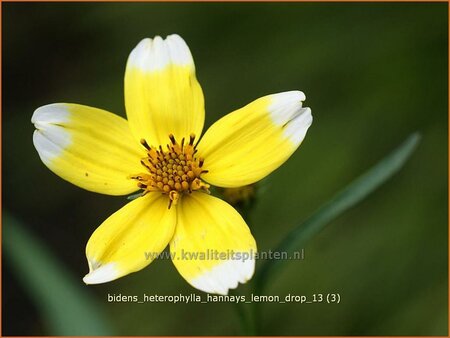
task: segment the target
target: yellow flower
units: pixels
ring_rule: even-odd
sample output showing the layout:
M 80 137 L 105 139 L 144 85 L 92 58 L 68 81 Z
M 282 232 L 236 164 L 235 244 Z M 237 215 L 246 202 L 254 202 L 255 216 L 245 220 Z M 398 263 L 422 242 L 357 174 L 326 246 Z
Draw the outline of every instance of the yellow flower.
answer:
M 228 290 L 248 281 L 254 274 L 256 243 L 244 220 L 229 204 L 209 194 L 209 184 L 221 187 L 238 187 L 253 183 L 265 177 L 285 162 L 301 143 L 312 121 L 310 108 L 301 108 L 305 97 L 301 91 L 291 91 L 265 96 L 225 116 L 211 126 L 199 141 L 204 123 L 204 100 L 202 90 L 196 78 L 193 58 L 184 40 L 179 35 L 170 35 L 165 40 L 158 36 L 153 39 L 144 39 L 137 45 L 128 58 L 125 75 L 125 106 L 128 120 L 103 110 L 77 104 L 59 103 L 42 106 L 33 113 L 32 121 L 36 128 L 32 139 L 42 161 L 49 169 L 62 178 L 84 189 L 110 195 L 127 195 L 141 188 L 142 196 L 130 202 L 112 215 L 99 226 L 88 241 L 86 252 L 90 272 L 83 279 L 87 285 L 111 281 L 146 267 L 169 244 L 171 258 L 178 271 L 192 286 L 205 292 L 227 294 Z

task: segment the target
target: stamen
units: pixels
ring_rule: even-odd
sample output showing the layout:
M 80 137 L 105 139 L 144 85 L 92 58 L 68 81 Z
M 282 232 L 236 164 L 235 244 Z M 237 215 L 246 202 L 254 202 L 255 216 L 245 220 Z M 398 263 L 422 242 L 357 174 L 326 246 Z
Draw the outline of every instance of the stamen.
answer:
M 169 138 L 171 140 L 172 144 L 174 144 L 175 146 L 176 142 L 175 138 L 172 133 L 171 135 L 170 133 Z
M 147 157 L 141 159 L 141 165 L 146 168 L 147 173 L 140 173 L 129 177 L 138 181 L 138 187 L 144 190 L 143 195 L 151 191 L 159 191 L 169 196 L 169 208 L 177 203 L 183 194 L 190 193 L 194 191 L 201 191 L 209 193 L 209 185 L 205 183 L 200 179 L 201 175 L 208 172 L 207 170 L 201 170 L 205 159 L 194 157 L 197 151 L 194 146 L 195 134 L 189 135 L 189 143 L 185 145 L 185 138 L 183 137 L 180 144 L 178 144 L 173 134 L 168 135 L 170 142 L 167 146 L 167 150 L 163 150 L 162 144 L 157 147 L 149 146 L 145 139 L 141 139 L 141 144 L 147 149 Z
M 141 139 L 140 142 L 147 150 L 150 150 L 151 149 L 146 140 L 145 139 Z
M 150 167 L 143 161 L 145 160 L 142 160 L 140 161 L 141 165 L 142 165 L 148 169 L 150 170 Z
M 194 142 L 195 138 L 195 134 L 192 133 L 190 136 L 189 146 L 190 144 L 192 146 Z
M 179 199 L 179 193 L 177 191 L 173 190 L 169 193 L 169 200 L 170 198 L 169 205 L 169 210 L 171 206 L 172 205 L 176 205 Z

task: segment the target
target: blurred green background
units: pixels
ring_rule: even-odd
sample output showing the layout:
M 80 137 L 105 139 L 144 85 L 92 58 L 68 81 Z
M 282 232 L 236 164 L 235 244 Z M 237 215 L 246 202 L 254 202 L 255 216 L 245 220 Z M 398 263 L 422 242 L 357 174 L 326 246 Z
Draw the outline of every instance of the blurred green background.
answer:
M 29 120 L 35 108 L 51 102 L 74 102 L 102 108 L 124 116 L 123 77 L 127 55 L 142 38 L 178 33 L 186 40 L 194 56 L 198 77 L 205 95 L 207 113 L 206 127 L 223 115 L 265 94 L 296 89 L 303 90 L 307 96 L 306 105 L 312 108 L 314 122 L 303 144 L 287 163 L 268 178 L 267 187 L 253 210 L 250 224 L 260 250 L 272 249 L 291 228 L 309 215 L 355 177 L 369 168 L 414 131 L 422 132 L 422 143 L 403 170 L 361 204 L 332 223 L 305 247 L 305 260 L 289 262 L 268 287 L 264 294 L 281 295 L 338 292 L 342 297 L 340 305 L 261 304 L 261 333 L 267 335 L 447 335 L 447 237 L 448 92 L 447 45 L 448 5 L 443 3 L 55 3 L 3 3 L 3 115 L 3 205 L 46 250 L 65 267 L 65 278 L 90 299 L 94 311 L 111 324 L 107 333 L 125 335 L 232 335 L 241 333 L 233 304 L 107 303 L 107 294 L 140 295 L 144 293 L 167 295 L 198 293 L 185 282 L 170 262 L 159 260 L 140 272 L 104 285 L 85 287 L 81 279 L 88 271 L 84 250 L 88 237 L 102 221 L 127 202 L 125 198 L 105 196 L 85 191 L 58 178 L 42 164 L 32 144 L 33 127 Z M 24 273 L 6 253 L 3 260 L 3 335 L 55 335 L 42 308 L 43 300 L 33 296 L 36 279 Z M 5 232 L 2 242 L 31 257 L 39 257 L 38 250 L 22 241 L 11 241 Z M 53 312 L 65 313 L 74 297 L 53 304 Z M 55 277 L 43 269 L 40 282 Z M 27 259 L 21 267 L 36 267 L 34 259 Z M 246 295 L 251 289 L 246 284 L 236 291 Z M 70 327 L 63 327 L 59 334 L 74 334 Z M 75 325 L 79 319 L 76 313 L 70 317 Z M 49 283 L 49 291 L 59 287 Z

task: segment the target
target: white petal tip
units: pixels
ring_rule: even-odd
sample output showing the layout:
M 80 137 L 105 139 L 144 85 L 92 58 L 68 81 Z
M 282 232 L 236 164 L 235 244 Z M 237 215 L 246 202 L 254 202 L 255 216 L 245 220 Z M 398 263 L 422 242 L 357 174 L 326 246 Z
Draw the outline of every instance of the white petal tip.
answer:
M 296 145 L 300 145 L 305 137 L 307 132 L 313 121 L 313 119 L 310 108 L 306 107 L 307 108 L 301 108 L 291 121 L 289 121 L 284 130 L 284 134 Z
M 117 270 L 114 263 L 110 263 L 105 265 L 104 265 L 94 269 L 89 272 L 83 279 L 84 283 L 89 285 L 90 284 L 98 284 L 108 282 L 117 279 L 119 276 L 117 272 Z
M 275 124 L 280 126 L 284 125 L 287 121 L 291 120 L 298 112 L 302 107 L 302 103 L 306 98 L 304 93 L 300 91 L 289 91 L 271 95 L 271 103 L 268 109 L 270 115 Z
M 306 98 L 304 93 L 300 91 L 290 91 L 271 95 L 271 103 L 268 109 L 271 118 L 275 125 L 282 127 L 285 136 L 292 141 L 292 142 L 297 147 L 303 140 L 309 127 L 311 126 L 313 120 L 310 108 L 302 108 L 302 103 Z
M 49 167 L 51 161 L 60 155 L 71 143 L 71 137 L 68 131 L 62 125 L 69 120 L 69 112 L 64 104 L 53 104 L 38 108 L 34 113 L 31 120 L 34 124 L 36 129 L 33 135 L 33 143 L 42 161 Z
M 254 259 L 249 259 L 245 260 L 234 260 L 226 261 L 214 267 L 210 270 L 204 273 L 190 281 L 191 285 L 200 290 L 205 292 L 224 295 L 228 294 L 229 289 L 235 289 L 239 283 L 246 283 L 253 275 L 255 267 L 255 263 Z
M 148 38 L 141 40 L 131 53 L 128 60 L 128 65 L 135 68 L 148 72 L 156 71 L 164 69 L 168 65 L 172 64 L 177 65 L 193 65 L 193 59 L 190 51 L 186 43 L 179 35 L 173 34 L 164 39 L 162 39 L 159 35 L 152 39 Z
M 37 108 L 34 112 L 32 116 L 31 121 L 37 129 L 41 129 L 45 128 L 45 125 L 50 124 L 62 124 L 68 122 L 70 117 L 70 113 L 67 104 L 61 103 L 53 103 L 55 104 L 50 104 Z

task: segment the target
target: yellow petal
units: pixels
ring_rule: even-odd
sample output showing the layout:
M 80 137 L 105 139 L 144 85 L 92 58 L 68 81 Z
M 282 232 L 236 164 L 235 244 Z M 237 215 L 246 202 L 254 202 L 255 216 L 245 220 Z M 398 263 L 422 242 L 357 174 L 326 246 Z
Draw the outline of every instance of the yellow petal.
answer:
M 252 277 L 255 265 L 254 256 L 256 252 L 256 243 L 246 223 L 235 209 L 225 202 L 215 197 L 203 193 L 195 192 L 190 195 L 184 196 L 177 206 L 178 219 L 176 229 L 170 245 L 172 259 L 179 273 L 194 287 L 200 290 L 211 293 L 227 294 L 229 289 L 236 288 L 239 282 L 244 283 Z
M 150 193 L 129 203 L 112 215 L 100 225 L 92 235 L 87 244 L 86 251 L 90 272 L 83 279 L 86 284 L 97 284 L 111 281 L 141 269 L 149 265 L 168 244 L 173 234 L 176 222 L 176 212 L 174 208 L 168 210 L 168 196 L 157 193 Z
M 290 91 L 266 96 L 256 100 L 246 106 L 223 117 L 209 128 L 198 145 L 198 155 L 204 158 L 204 169 L 210 171 L 202 176 L 206 181 L 214 185 L 224 187 L 236 187 L 251 184 L 265 177 L 284 163 L 299 146 L 303 140 L 312 121 L 311 109 L 302 107 L 302 102 L 306 99 L 301 91 Z
M 129 55 L 125 76 L 125 100 L 128 119 L 133 133 L 137 140 L 144 138 L 153 146 L 169 144 L 168 134 L 173 134 L 178 141 L 183 137 L 188 137 L 192 132 L 199 138 L 204 124 L 204 100 L 202 90 L 196 78 L 193 59 L 189 49 L 184 40 L 179 35 L 170 35 L 164 40 L 158 36 L 153 39 L 148 38 L 141 41 Z
M 130 193 L 138 189 L 135 181 L 128 178 L 129 175 L 141 172 L 140 158 L 145 156 L 145 152 L 133 138 L 126 120 L 116 115 L 103 110 L 81 105 L 73 104 L 58 103 L 40 107 L 33 114 L 32 121 L 36 129 L 33 136 L 33 142 L 43 163 L 52 171 L 64 179 L 80 187 L 92 191 L 112 195 L 121 195 Z

